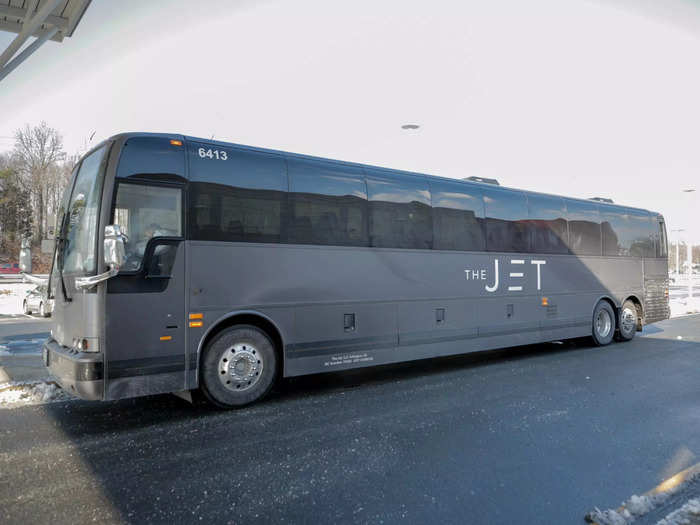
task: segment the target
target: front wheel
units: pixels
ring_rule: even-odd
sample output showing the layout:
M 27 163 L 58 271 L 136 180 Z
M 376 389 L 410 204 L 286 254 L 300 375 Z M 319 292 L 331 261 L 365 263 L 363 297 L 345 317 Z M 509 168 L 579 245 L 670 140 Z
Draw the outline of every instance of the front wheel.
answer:
M 43 302 L 40 302 L 39 307 L 39 316 L 42 317 L 46 317 L 48 316 L 45 310 L 45 307 Z
M 266 333 L 254 326 L 248 325 L 239 325 L 224 330 L 217 334 L 204 350 L 201 364 L 200 375 L 202 391 L 209 401 L 223 408 L 240 407 L 254 402 L 264 397 L 272 387 L 277 373 L 277 357 L 273 343 Z
M 631 301 L 628 300 L 624 302 L 620 311 L 620 320 L 618 329 L 618 333 L 616 338 L 620 341 L 628 341 L 634 338 L 637 328 L 639 320 L 639 315 L 635 304 Z
M 23 303 L 23 313 L 26 315 L 30 315 L 31 313 L 31 311 L 26 300 L 24 300 Z
M 592 325 L 592 338 L 595 345 L 600 346 L 608 345 L 613 339 L 615 332 L 615 315 L 612 306 L 606 301 L 600 300 L 594 309 Z

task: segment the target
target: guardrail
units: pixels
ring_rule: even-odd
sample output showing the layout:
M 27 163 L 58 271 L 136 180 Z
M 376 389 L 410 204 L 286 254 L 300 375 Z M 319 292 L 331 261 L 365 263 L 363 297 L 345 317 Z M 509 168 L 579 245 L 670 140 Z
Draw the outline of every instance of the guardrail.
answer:
M 23 274 L 0 274 L 0 284 L 28 283 L 31 283 L 32 281 L 24 276 Z M 38 275 L 33 275 L 33 277 L 45 280 L 48 279 L 48 274 L 36 274 Z

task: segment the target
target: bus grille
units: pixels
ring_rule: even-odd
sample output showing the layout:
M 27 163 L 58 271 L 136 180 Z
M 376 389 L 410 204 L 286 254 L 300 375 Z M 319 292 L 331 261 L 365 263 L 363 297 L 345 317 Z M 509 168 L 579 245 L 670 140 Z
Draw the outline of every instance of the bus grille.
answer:
M 661 278 L 645 278 L 645 289 L 644 308 L 645 324 L 647 324 L 670 318 L 670 311 L 667 293 L 669 282 L 666 276 Z

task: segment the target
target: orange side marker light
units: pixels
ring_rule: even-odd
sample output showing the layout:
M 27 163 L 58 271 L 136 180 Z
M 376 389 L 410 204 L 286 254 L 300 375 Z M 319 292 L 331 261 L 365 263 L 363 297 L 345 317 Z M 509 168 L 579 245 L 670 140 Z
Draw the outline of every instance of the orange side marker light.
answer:
M 203 326 L 203 322 L 201 321 L 190 321 L 189 323 L 189 327 L 201 327 Z
M 172 336 L 162 336 L 158 339 L 160 339 L 160 341 L 168 341 L 172 340 Z
M 197 319 L 203 319 L 203 313 L 191 313 L 189 314 L 189 318 L 190 320 Z
M 170 144 L 176 146 L 182 146 L 182 141 L 173 139 L 171 141 L 170 139 Z
M 542 297 L 541 300 L 541 305 L 544 306 L 548 306 L 548 298 L 546 297 Z

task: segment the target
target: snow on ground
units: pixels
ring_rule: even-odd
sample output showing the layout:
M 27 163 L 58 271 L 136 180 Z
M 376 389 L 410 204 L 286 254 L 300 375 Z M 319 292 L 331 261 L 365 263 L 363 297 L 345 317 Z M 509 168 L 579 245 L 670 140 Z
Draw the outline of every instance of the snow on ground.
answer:
M 617 509 L 601 510 L 597 508 L 586 515 L 586 521 L 600 525 L 628 525 L 632 523 L 638 518 L 663 505 L 672 495 L 677 494 L 700 477 L 700 464 L 697 464 L 669 478 L 653 490 L 640 496 L 634 495 L 626 501 Z M 660 521 L 665 525 L 680 524 L 684 521 L 670 521 L 666 523 Z M 693 524 L 698 522 L 692 520 L 684 523 Z M 696 507 L 690 506 L 687 510 L 691 511 Z M 688 505 L 692 502 L 697 500 L 689 500 Z M 668 519 L 673 513 L 663 519 Z
M 700 499 L 691 499 L 679 509 L 671 513 L 663 519 L 658 522 L 657 525 L 688 525 L 700 522 Z
M 74 397 L 60 388 L 56 383 L 48 381 L 35 381 L 33 382 L 12 382 L 0 383 L 0 409 L 11 408 L 16 408 L 21 406 L 47 403 L 68 400 Z
M 672 298 L 669 303 L 671 311 L 671 318 L 695 313 L 700 313 L 700 297 L 694 297 L 690 299 L 686 296 L 681 298 Z
M 22 313 L 22 304 L 28 290 L 33 289 L 36 285 L 28 283 L 4 283 L 0 280 L 0 315 L 14 315 Z

